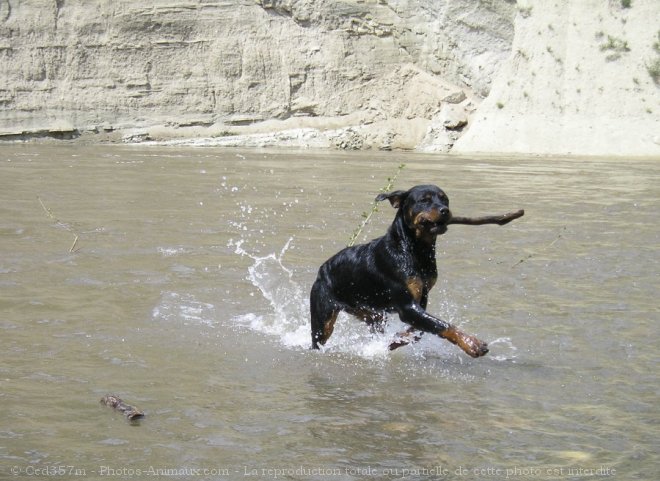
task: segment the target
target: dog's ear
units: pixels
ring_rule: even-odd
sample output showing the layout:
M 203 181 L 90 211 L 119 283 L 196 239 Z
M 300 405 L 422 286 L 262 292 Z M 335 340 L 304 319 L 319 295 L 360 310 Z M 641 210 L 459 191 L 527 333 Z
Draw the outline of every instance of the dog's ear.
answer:
M 382 193 L 377 196 L 375 200 L 378 202 L 388 199 L 391 204 L 394 208 L 399 208 L 405 200 L 409 192 L 405 191 L 398 190 L 387 193 Z

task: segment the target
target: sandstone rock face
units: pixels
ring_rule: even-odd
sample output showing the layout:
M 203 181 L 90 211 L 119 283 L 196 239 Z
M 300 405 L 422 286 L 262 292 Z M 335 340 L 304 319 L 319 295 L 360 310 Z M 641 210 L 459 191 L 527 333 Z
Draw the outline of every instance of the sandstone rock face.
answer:
M 164 140 L 214 145 L 297 146 L 350 149 L 414 149 L 426 151 L 572 153 L 577 154 L 660 155 L 660 33 L 658 0 L 553 0 L 215 0 L 154 0 L 147 2 L 117 0 L 0 0 L 0 139 L 51 136 L 67 139 L 89 131 L 94 139 L 135 141 Z
M 459 152 L 531 152 L 547 154 L 634 155 L 660 156 L 660 2 L 656 0 L 635 0 L 631 2 L 590 0 L 566 0 L 544 1 L 520 0 L 515 25 L 515 38 L 510 57 L 497 75 L 488 98 L 481 104 L 467 133 L 458 140 L 453 150 Z
M 313 129 L 323 134 L 319 145 L 367 148 L 411 148 L 418 144 L 445 102 L 476 101 L 487 94 L 497 68 L 509 54 L 513 36 L 514 3 L 510 0 L 159 0 L 144 2 L 121 0 L 0 0 L 0 134 L 7 136 L 43 132 L 118 132 L 130 139 L 166 136 L 227 138 L 230 134 L 254 135 L 291 129 Z

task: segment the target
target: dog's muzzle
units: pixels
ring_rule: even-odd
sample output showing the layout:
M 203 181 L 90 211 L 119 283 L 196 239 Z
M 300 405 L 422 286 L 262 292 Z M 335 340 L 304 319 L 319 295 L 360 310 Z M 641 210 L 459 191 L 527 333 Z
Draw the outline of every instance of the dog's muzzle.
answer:
M 445 233 L 447 230 L 447 225 L 451 219 L 452 216 L 450 210 L 446 207 L 442 207 L 426 211 L 424 211 L 417 214 L 414 219 L 414 224 L 428 233 L 437 235 Z

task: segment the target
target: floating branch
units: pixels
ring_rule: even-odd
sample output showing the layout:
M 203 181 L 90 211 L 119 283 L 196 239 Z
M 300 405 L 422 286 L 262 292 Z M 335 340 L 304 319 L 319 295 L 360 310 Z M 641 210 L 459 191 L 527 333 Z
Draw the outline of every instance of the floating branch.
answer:
M 374 213 L 378 212 L 378 202 L 374 200 L 370 211 L 362 213 L 363 220 L 361 224 L 353 233 L 349 241 L 348 248 L 354 245 L 358 237 L 369 222 Z M 389 192 L 392 188 L 396 179 L 405 166 L 403 163 L 399 165 L 397 170 L 394 176 L 387 179 L 388 183 L 382 188 L 380 190 L 381 193 Z
M 120 412 L 130 421 L 135 421 L 140 419 L 145 416 L 144 412 L 134 406 L 130 405 L 126 403 L 120 398 L 114 395 L 108 395 L 101 397 L 100 403 L 112 408 Z

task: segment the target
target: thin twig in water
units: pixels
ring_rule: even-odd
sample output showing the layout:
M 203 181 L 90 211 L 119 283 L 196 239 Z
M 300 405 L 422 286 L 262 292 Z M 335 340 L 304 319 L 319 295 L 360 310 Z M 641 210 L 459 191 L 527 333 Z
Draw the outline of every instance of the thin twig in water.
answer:
M 55 219 L 50 209 L 46 207 L 40 196 L 37 196 L 37 198 L 41 206 L 48 216 L 52 219 L 57 221 L 57 219 Z
M 54 216 L 51 210 L 47 207 L 39 195 L 37 198 L 42 208 L 48 216 L 51 219 L 58 225 L 62 226 L 68 231 L 74 235 L 74 239 L 72 244 L 69 250 L 70 253 L 76 252 L 75 249 L 79 239 L 79 234 L 74 231 L 72 227 L 68 224 L 62 222 Z
M 74 250 L 78 241 L 79 237 L 80 236 L 76 235 L 75 236 L 74 240 L 69 250 L 70 253 L 74 252 Z
M 553 241 L 538 251 L 536 252 L 542 252 L 551 247 L 556 243 L 563 237 L 562 234 L 566 229 L 566 226 L 564 226 L 559 234 L 557 235 Z M 531 258 L 535 256 L 536 253 L 532 253 L 521 259 L 515 264 L 511 266 L 512 269 L 523 263 Z
M 378 202 L 374 200 L 370 211 L 362 213 L 363 220 L 361 224 L 353 233 L 349 241 L 348 245 L 349 247 L 354 245 L 358 237 L 369 222 L 371 218 L 378 210 Z M 387 179 L 388 183 L 384 187 L 380 189 L 380 192 L 389 192 L 392 188 L 399 174 L 405 166 L 403 163 L 399 165 L 397 170 L 394 176 Z

